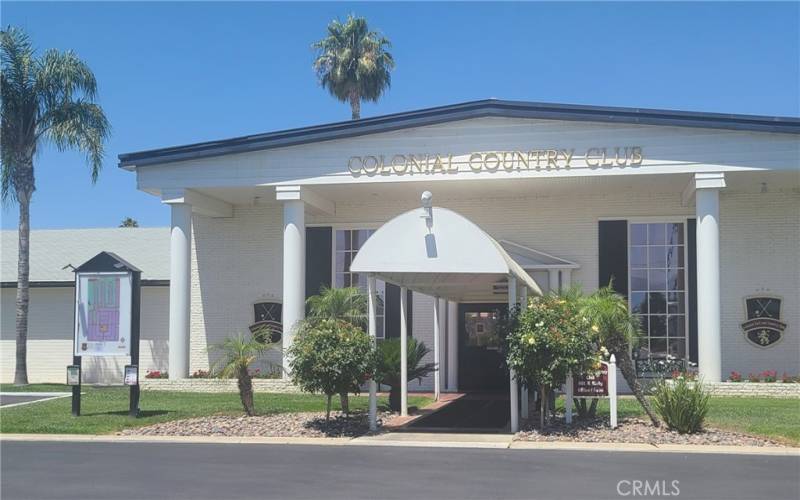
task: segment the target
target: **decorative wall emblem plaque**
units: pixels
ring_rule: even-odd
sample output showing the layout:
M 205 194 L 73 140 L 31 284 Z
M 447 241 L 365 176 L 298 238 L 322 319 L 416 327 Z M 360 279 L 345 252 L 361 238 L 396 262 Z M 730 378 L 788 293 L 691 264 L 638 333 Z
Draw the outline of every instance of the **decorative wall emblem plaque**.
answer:
M 780 340 L 787 325 L 781 319 L 781 313 L 782 299 L 774 296 L 753 296 L 745 298 L 745 305 L 746 321 L 741 324 L 745 337 L 755 345 L 762 348 L 772 346 Z

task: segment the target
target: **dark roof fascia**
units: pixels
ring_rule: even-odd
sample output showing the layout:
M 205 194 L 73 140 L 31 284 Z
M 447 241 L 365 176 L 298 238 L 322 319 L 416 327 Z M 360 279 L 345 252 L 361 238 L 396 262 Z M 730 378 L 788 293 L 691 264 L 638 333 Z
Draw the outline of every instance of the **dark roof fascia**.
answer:
M 74 281 L 33 281 L 29 283 L 29 288 L 70 288 L 74 287 Z M 156 287 L 161 286 L 169 286 L 169 280 L 145 279 L 140 281 L 142 286 L 152 286 Z M 0 288 L 17 288 L 17 281 L 7 281 L 5 282 L 0 282 Z
M 777 133 L 800 134 L 800 118 L 648 109 L 491 100 L 483 100 L 361 119 L 233 138 L 159 149 L 128 153 L 119 155 L 119 167 L 128 168 L 231 154 L 320 142 L 468 119 L 494 116 L 501 117 L 560 120 L 704 128 Z

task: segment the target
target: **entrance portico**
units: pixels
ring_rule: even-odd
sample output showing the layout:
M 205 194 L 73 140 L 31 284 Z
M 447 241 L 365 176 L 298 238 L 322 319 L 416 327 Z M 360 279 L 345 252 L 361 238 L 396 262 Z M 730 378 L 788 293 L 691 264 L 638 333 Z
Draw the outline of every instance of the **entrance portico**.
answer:
M 353 272 L 367 273 L 368 280 L 370 336 L 375 337 L 376 310 L 375 279 L 401 286 L 401 298 L 406 296 L 405 290 L 409 289 L 433 297 L 434 360 L 440 361 L 440 299 L 459 302 L 486 301 L 495 298 L 495 287 L 503 281 L 507 283 L 509 311 L 518 305 L 518 287 L 540 296 L 541 289 L 519 264 L 514 261 L 500 244 L 466 218 L 448 209 L 433 206 L 432 194 L 427 191 L 422 194 L 422 208 L 411 210 L 392 219 L 378 229 L 363 245 L 350 267 Z M 512 432 L 519 431 L 519 389 L 513 370 L 510 374 L 510 407 Z M 405 321 L 401 325 L 401 371 L 405 371 L 407 364 L 407 335 Z M 375 429 L 375 411 L 376 391 L 375 382 L 370 381 L 370 428 Z M 407 415 L 407 377 L 401 373 L 401 415 Z M 440 362 L 434 379 L 435 395 L 438 400 L 440 386 Z

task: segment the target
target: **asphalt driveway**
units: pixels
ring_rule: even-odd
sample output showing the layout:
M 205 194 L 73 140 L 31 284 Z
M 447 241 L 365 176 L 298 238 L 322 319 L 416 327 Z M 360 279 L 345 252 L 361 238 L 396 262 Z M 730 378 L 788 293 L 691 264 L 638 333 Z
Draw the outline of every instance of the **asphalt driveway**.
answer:
M 634 480 L 660 490 L 658 495 L 691 499 L 796 500 L 800 495 L 800 456 L 774 456 L 529 450 L 251 444 L 220 444 L 35 442 L 3 441 L 0 447 L 1 474 L 0 493 L 4 500 L 23 499 L 264 499 L 363 498 L 402 499 L 467 499 L 512 498 L 563 499 L 644 497 L 633 494 Z

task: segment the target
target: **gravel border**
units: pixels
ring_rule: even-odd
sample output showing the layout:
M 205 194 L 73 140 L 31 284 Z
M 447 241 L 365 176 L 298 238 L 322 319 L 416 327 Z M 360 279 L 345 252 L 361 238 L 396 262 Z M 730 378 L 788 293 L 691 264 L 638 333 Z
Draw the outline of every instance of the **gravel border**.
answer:
M 710 445 L 773 447 L 787 447 L 786 445 L 772 439 L 712 428 L 707 428 L 697 434 L 683 434 L 667 429 L 666 426 L 655 427 L 648 421 L 637 418 L 628 418 L 619 420 L 617 429 L 610 429 L 608 418 L 582 419 L 574 418 L 572 426 L 567 426 L 562 418 L 554 419 L 542 432 L 530 422 L 515 436 L 515 440 L 546 442 L 627 443 L 649 444 Z
M 370 433 L 367 412 L 355 412 L 347 416 L 340 412 L 331 412 L 330 421 L 326 423 L 324 412 L 300 412 L 298 413 L 282 413 L 249 417 L 244 416 L 220 415 L 193 418 L 160 423 L 142 427 L 122 430 L 118 435 L 175 436 L 224 436 L 247 437 L 356 437 Z M 378 412 L 378 427 L 393 417 L 394 413 Z

